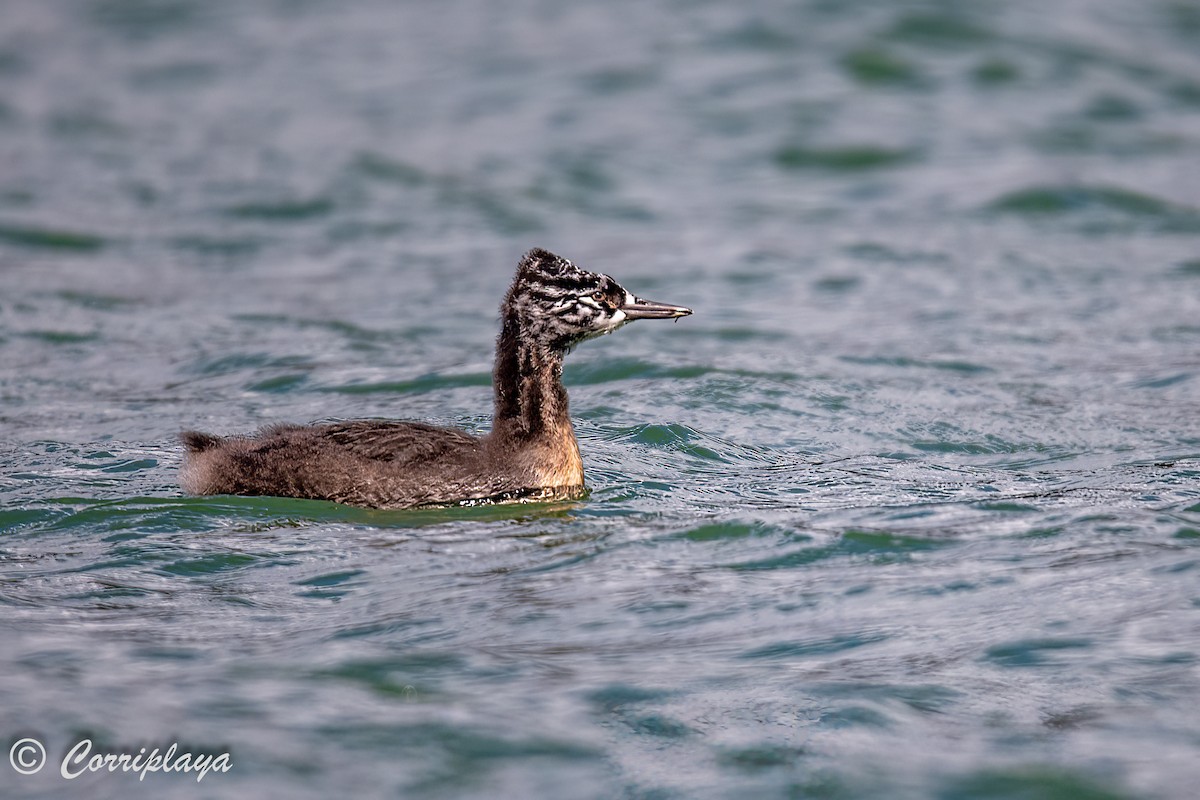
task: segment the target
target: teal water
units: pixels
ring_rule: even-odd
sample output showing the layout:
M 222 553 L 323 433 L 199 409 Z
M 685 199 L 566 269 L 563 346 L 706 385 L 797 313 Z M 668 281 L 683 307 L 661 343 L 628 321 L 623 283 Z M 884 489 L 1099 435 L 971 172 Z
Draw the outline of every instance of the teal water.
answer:
M 1200 777 L 1200 10 L 1191 0 L 1070 0 L 1058 3 L 832 2 L 479 3 L 157 0 L 6 1 L 0 32 L 0 745 L 37 736 L 51 755 L 45 771 L 22 777 L 0 757 L 3 797 L 1190 798 Z M 573 352 L 565 373 L 592 493 L 579 503 L 395 513 L 270 498 L 187 498 L 177 489 L 181 428 L 239 432 L 272 422 L 387 415 L 486 429 L 496 309 L 521 251 L 543 245 L 651 297 L 696 309 L 677 325 L 639 323 Z M 57 762 L 82 737 L 114 750 L 178 743 L 232 754 L 232 770 L 207 776 L 96 774 L 64 781 Z

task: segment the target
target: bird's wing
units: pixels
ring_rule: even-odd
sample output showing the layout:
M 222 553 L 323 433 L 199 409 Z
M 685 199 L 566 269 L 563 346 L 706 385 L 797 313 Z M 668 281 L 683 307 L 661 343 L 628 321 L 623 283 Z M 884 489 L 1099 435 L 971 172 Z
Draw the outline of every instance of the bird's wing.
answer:
M 450 452 L 469 452 L 480 448 L 480 440 L 464 431 L 415 422 L 363 420 L 330 424 L 318 427 L 319 438 L 346 453 L 367 459 L 401 464 L 436 459 Z

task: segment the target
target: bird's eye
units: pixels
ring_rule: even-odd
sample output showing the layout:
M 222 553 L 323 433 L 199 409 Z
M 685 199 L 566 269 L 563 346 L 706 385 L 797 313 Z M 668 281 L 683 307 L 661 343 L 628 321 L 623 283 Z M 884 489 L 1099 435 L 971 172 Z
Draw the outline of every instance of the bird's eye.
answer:
M 598 303 L 602 303 L 606 300 L 606 296 L 605 292 L 601 291 L 597 291 L 592 293 L 591 298 Z

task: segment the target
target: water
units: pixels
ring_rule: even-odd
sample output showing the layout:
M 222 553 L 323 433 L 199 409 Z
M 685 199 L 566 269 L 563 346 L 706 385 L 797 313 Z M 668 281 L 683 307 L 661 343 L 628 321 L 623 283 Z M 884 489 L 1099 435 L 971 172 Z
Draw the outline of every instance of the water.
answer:
M 1187 0 L 979 4 L 912 2 L 411 3 L 7 0 L 0 36 L 0 734 L 44 740 L 51 765 L 25 778 L 0 761 L 4 797 L 603 797 L 1190 798 L 1200 772 L 1200 10 Z M 521 251 L 539 244 L 615 277 L 640 294 L 697 310 L 679 324 L 639 323 L 572 353 L 565 371 L 592 493 L 583 503 L 400 513 L 279 499 L 182 497 L 177 487 L 181 428 L 239 432 L 272 422 L 390 415 L 486 429 L 496 308 Z M 108 752 L 171 744 L 232 755 L 228 773 L 59 777 L 58 761 L 82 737 Z

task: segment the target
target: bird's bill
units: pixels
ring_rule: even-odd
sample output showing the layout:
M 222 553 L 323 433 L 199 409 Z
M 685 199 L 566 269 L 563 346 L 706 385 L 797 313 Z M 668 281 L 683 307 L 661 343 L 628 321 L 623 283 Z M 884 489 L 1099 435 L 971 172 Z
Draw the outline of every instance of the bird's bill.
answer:
M 632 302 L 626 302 L 621 308 L 628 320 L 643 319 L 674 319 L 693 314 L 692 310 L 685 307 L 651 301 L 636 297 L 632 297 Z

